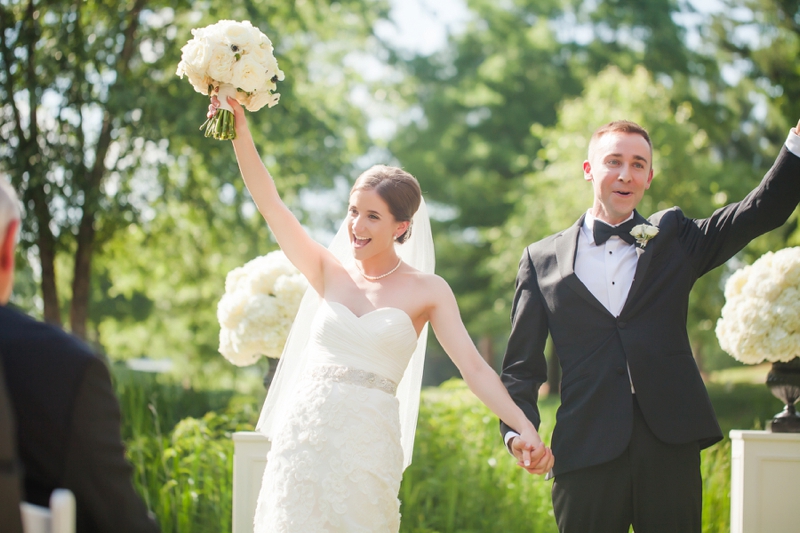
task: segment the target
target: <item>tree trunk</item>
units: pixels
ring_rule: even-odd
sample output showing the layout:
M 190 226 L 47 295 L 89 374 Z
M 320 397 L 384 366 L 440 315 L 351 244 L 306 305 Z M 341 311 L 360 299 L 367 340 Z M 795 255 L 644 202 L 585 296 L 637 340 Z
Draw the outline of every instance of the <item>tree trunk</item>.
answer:
M 84 212 L 79 229 L 77 246 L 77 250 L 75 255 L 74 274 L 72 286 L 72 297 L 70 311 L 70 324 L 72 333 L 82 339 L 86 340 L 91 284 L 91 266 L 95 232 L 94 223 L 94 211 L 84 208 Z
M 62 322 L 57 290 L 55 266 L 55 239 L 50 228 L 50 222 L 51 218 L 42 182 L 38 184 L 29 190 L 33 205 L 33 209 L 37 224 L 37 242 L 41 271 L 41 292 L 42 290 L 44 321 L 62 328 Z
M 696 342 L 692 344 L 692 349 L 695 361 L 702 378 L 706 383 L 709 379 L 709 375 L 706 373 L 705 368 L 704 353 L 702 343 Z
M 83 211 L 77 237 L 77 247 L 75 255 L 70 312 L 70 322 L 72 333 L 81 338 L 86 339 L 90 300 L 92 255 L 95 248 L 95 239 L 96 231 L 95 224 L 97 211 L 100 205 L 99 201 L 102 182 L 106 174 L 105 161 L 111 142 L 112 125 L 113 117 L 110 110 L 106 107 L 100 133 L 95 147 L 93 167 L 87 173 L 87 180 L 83 188 L 84 198 Z M 108 91 L 112 92 L 118 84 L 125 83 L 125 78 L 128 71 L 131 58 L 135 49 L 134 36 L 138 26 L 139 16 L 146 2 L 145 0 L 138 0 L 128 15 L 128 24 L 124 33 L 125 41 L 116 65 L 117 78 Z
M 51 219 L 45 185 L 45 170 L 41 163 L 38 142 L 37 90 L 36 61 L 36 44 L 39 38 L 34 14 L 37 8 L 32 0 L 27 4 L 25 20 L 20 30 L 18 40 L 24 42 L 28 60 L 26 69 L 18 74 L 23 77 L 28 96 L 29 118 L 29 130 L 26 136 L 22 123 L 22 115 L 13 100 L 9 102 L 14 119 L 14 125 L 19 144 L 16 161 L 19 177 L 26 176 L 28 181 L 23 198 L 26 208 L 36 221 L 36 240 L 41 268 L 41 287 L 45 321 L 61 327 L 62 323 L 56 283 L 55 268 L 56 242 L 50 227 Z M 9 23 L 4 12 L 0 20 L 0 39 L 4 65 L 7 69 L 5 73 L 6 92 L 10 95 L 14 93 L 14 73 L 8 68 L 12 63 L 11 52 L 5 39 Z M 16 188 L 22 188 L 21 178 L 17 179 Z
M 491 368 L 495 368 L 494 364 L 495 361 L 492 338 L 488 335 L 484 335 L 479 339 L 478 344 L 478 350 L 481 355 Z

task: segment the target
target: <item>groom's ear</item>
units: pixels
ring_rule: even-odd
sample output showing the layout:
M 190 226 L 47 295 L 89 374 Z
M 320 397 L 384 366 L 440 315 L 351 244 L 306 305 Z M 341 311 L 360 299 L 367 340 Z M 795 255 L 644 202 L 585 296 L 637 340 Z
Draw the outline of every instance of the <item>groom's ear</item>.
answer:
M 587 160 L 583 162 L 584 179 L 587 181 L 592 181 L 593 178 L 591 174 L 591 166 L 590 162 Z M 651 180 L 652 178 L 652 170 L 651 172 Z

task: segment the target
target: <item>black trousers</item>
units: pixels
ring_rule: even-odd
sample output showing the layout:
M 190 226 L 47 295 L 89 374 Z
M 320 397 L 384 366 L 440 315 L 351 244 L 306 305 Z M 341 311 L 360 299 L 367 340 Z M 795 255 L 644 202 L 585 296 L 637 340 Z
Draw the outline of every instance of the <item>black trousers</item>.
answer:
M 702 487 L 699 446 L 696 442 L 676 445 L 663 443 L 649 430 L 634 394 L 633 399 L 634 415 L 632 435 L 627 449 L 617 458 L 609 462 L 556 476 L 552 490 L 554 511 L 560 533 L 628 533 L 631 525 L 636 533 L 701 533 Z

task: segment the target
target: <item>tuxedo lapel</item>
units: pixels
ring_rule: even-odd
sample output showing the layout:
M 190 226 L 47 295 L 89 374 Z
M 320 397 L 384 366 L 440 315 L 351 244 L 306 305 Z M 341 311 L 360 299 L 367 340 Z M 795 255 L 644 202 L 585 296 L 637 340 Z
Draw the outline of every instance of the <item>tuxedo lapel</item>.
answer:
M 574 271 L 578 240 L 585 215 L 584 215 L 572 226 L 557 236 L 555 242 L 556 257 L 561 278 L 570 288 L 592 305 L 603 311 L 608 312 L 608 311 L 579 279 Z
M 640 288 L 653 255 L 653 249 L 652 245 L 643 248 L 637 244 L 636 247 L 638 258 L 633 281 L 627 296 L 626 301 L 623 307 L 623 312 L 629 307 L 638 289 Z M 634 211 L 634 217 L 637 225 L 642 224 L 652 225 L 644 218 L 638 212 Z

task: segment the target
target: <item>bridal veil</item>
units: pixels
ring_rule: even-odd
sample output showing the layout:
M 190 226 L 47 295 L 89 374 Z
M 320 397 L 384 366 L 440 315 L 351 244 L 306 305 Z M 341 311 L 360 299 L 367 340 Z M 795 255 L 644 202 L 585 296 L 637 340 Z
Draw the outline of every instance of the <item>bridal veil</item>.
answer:
M 307 362 L 306 346 L 310 335 L 310 329 L 320 301 L 319 295 L 310 286 L 302 300 L 282 354 L 257 425 L 257 430 L 272 440 L 275 431 L 280 425 L 280 417 L 287 412 L 297 390 L 298 381 Z M 407 467 L 411 462 L 419 407 L 420 395 L 428 328 L 427 323 L 419 335 L 417 345 L 397 390 L 401 430 L 401 441 L 404 457 L 403 468 Z M 395 245 L 398 254 L 404 262 L 425 273 L 433 273 L 435 264 L 433 243 L 429 216 L 423 199 L 413 218 L 411 237 L 404 243 Z M 346 266 L 354 261 L 350 247 L 346 220 L 340 227 L 328 249 Z

